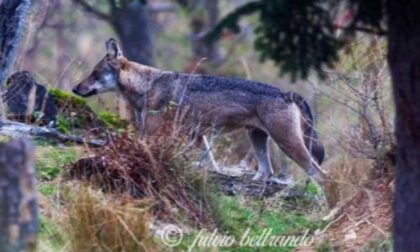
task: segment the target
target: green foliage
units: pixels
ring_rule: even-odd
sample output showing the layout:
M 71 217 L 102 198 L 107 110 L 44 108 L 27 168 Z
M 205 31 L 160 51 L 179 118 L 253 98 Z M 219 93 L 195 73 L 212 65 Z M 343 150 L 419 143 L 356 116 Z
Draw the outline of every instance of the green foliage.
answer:
M 49 197 L 47 196 L 52 196 L 52 195 L 55 191 L 55 186 L 51 184 L 47 183 L 46 183 L 39 185 L 37 190 L 44 196 Z
M 321 6 L 320 1 L 306 0 L 300 0 L 296 1 L 267 1 L 261 10 L 260 15 L 261 24 L 255 29 L 256 37 L 255 46 L 257 50 L 261 52 L 261 60 L 272 59 L 279 65 L 281 73 L 291 73 L 294 80 L 299 74 L 299 77 L 306 78 L 312 68 L 322 75 L 322 67 L 326 65 L 331 66 L 338 58 L 338 51 L 340 44 L 334 36 L 329 13 Z
M 310 181 L 306 186 L 305 191 L 307 194 L 317 196 L 315 195 L 319 195 L 323 192 L 322 191 L 316 183 L 312 181 Z
M 43 180 L 51 180 L 58 176 L 65 165 L 75 161 L 78 157 L 78 153 L 72 148 L 59 148 L 51 146 L 47 147 L 38 147 L 36 153 L 36 158 L 35 162 L 36 172 L 38 179 Z
M 108 128 L 118 130 L 122 130 L 126 129 L 127 125 L 127 121 L 121 119 L 118 115 L 108 112 L 101 112 L 97 114 L 99 122 Z
M 58 115 L 57 118 L 56 123 L 56 127 L 60 132 L 64 133 L 68 133 L 70 131 L 71 127 L 70 121 L 61 115 Z
M 298 0 L 294 1 L 284 0 L 261 0 L 247 3 L 239 7 L 222 19 L 216 27 L 205 36 L 210 40 L 218 38 L 225 28 L 235 33 L 240 31 L 239 22 L 240 18 L 255 13 L 259 13 L 260 22 L 255 31 L 255 48 L 260 52 L 261 60 L 271 59 L 279 66 L 281 74 L 290 73 L 292 78 L 306 78 L 312 70 L 316 71 L 320 77 L 325 77 L 322 68 L 332 66 L 338 59 L 338 51 L 344 43 L 334 33 L 334 10 L 337 10 L 344 1 L 329 2 L 322 0 Z M 352 0 L 349 7 L 354 13 L 354 18 L 350 25 L 344 28 L 346 32 L 353 32 L 357 30 L 374 33 L 383 34 L 383 3 L 378 0 L 368 1 Z

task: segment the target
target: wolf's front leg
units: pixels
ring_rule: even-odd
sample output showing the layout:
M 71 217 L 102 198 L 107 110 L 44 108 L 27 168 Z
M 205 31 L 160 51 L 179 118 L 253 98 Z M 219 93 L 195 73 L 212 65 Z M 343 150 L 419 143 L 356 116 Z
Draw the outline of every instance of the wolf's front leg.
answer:
M 254 128 L 249 130 L 248 133 L 251 140 L 253 146 L 256 159 L 257 160 L 258 170 L 252 180 L 267 180 L 273 175 L 273 171 L 269 157 L 268 148 L 268 134 L 262 130 Z
M 287 185 L 291 183 L 287 176 L 282 178 L 276 178 L 274 175 L 273 169 L 270 161 L 268 140 L 269 138 L 268 134 L 262 130 L 254 128 L 249 130 L 248 133 L 250 137 L 253 146 L 256 159 L 257 160 L 258 170 L 252 180 L 262 180 L 266 182 L 271 182 L 273 183 Z

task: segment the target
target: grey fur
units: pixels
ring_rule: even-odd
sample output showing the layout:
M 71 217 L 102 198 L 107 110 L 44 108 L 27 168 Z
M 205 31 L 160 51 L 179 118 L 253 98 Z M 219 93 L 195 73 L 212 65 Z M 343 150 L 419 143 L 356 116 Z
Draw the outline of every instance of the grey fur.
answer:
M 249 135 L 252 141 L 258 164 L 258 171 L 254 179 L 267 180 L 274 174 L 270 163 L 267 145 L 268 135 L 272 138 L 287 155 L 303 168 L 310 176 L 314 176 L 322 182 L 323 172 L 319 165 L 323 162 L 324 150 L 313 127 L 313 121 L 309 106 L 300 95 L 293 93 L 285 93 L 275 87 L 257 82 L 239 79 L 164 71 L 128 61 L 123 56 L 116 42 L 111 40 L 106 43 L 108 47 L 116 48 L 97 64 L 92 74 L 73 89 L 75 93 L 82 96 L 88 96 L 111 89 L 109 83 L 103 83 L 104 89 L 96 88 L 101 78 L 91 78 L 96 75 L 102 76 L 115 75 L 115 85 L 127 100 L 136 113 L 136 120 L 145 130 L 145 134 L 153 134 L 153 122 L 159 122 L 159 115 L 145 116 L 147 111 L 151 109 L 157 111 L 166 109 L 169 103 L 176 103 L 180 109 L 188 109 L 190 118 L 197 122 L 203 127 L 214 127 L 233 128 L 244 127 L 249 129 Z

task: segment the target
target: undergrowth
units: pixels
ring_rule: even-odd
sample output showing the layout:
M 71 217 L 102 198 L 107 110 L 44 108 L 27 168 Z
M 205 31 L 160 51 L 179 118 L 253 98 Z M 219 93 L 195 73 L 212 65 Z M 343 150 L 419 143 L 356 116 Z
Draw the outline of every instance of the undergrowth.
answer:
M 191 139 L 180 130 L 173 134 L 174 130 L 172 120 L 166 120 L 167 124 L 161 124 L 157 134 L 144 140 L 139 139 L 139 136 L 128 131 L 118 135 L 109 136 L 108 144 L 101 148 L 92 149 L 94 157 L 81 159 L 68 167 L 68 177 L 85 180 L 103 191 L 128 195 L 136 199 L 140 198 L 149 199 L 154 202 L 151 210 L 160 220 L 176 222 L 187 220 L 190 225 L 197 227 L 212 226 L 212 221 L 208 214 L 207 196 L 202 186 L 203 181 L 202 174 L 193 165 L 198 150 Z M 167 113 L 167 115 L 172 117 L 174 113 Z
M 38 146 L 36 149 L 36 173 L 37 177 L 40 181 L 51 180 L 57 177 L 61 172 L 64 166 L 73 162 L 78 158 L 80 150 L 75 147 L 65 147 L 51 146 L 45 145 L 47 146 Z
M 70 238 L 70 246 L 72 251 L 158 251 L 156 242 L 154 242 L 148 228 L 148 224 L 150 221 L 150 216 L 147 210 L 147 204 L 141 201 L 126 200 L 122 197 L 111 199 L 103 194 L 84 186 L 80 186 L 65 204 L 63 209 L 67 210 L 63 220 L 64 227 Z

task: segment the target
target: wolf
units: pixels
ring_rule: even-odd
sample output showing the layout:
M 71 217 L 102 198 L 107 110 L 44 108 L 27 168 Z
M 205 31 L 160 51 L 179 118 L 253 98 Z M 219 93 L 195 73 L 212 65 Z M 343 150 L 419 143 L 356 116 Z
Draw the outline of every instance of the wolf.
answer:
M 85 97 L 110 91 L 119 91 L 135 113 L 137 120 L 147 134 L 153 132 L 153 125 L 162 119 L 160 115 L 146 116 L 148 110 L 159 111 L 164 110 L 170 104 L 180 107 L 188 108 L 189 116 L 198 121 L 202 127 L 221 128 L 246 128 L 251 140 L 258 168 L 253 180 L 276 181 L 268 152 L 268 138 L 272 138 L 282 151 L 304 169 L 309 176 L 322 183 L 326 173 L 320 166 L 324 158 L 324 149 L 313 126 L 313 120 L 310 108 L 306 101 L 298 94 L 290 92 L 283 92 L 276 87 L 249 80 L 165 71 L 130 61 L 125 57 L 116 40 L 111 38 L 105 44 L 107 53 L 97 64 L 89 75 L 71 90 L 77 95 Z

